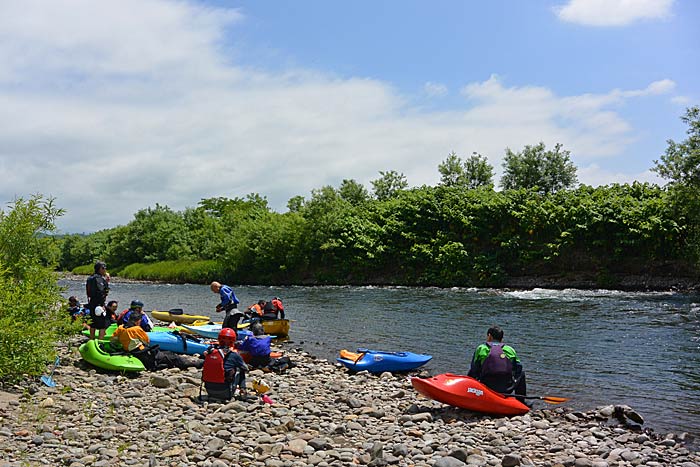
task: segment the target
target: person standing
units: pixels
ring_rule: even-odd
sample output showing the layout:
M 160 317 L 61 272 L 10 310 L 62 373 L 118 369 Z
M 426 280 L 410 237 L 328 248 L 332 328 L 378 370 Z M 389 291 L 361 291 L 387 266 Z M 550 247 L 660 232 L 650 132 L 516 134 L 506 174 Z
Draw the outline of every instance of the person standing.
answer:
M 522 365 L 515 351 L 512 347 L 502 343 L 504 332 L 499 326 L 493 326 L 488 329 L 485 343 L 479 345 L 475 350 L 468 375 L 478 380 L 491 389 L 499 393 L 509 394 L 514 392 L 518 395 L 526 396 L 526 380 Z
M 238 311 L 238 305 L 240 302 L 236 296 L 232 288 L 227 285 L 223 285 L 215 281 L 209 285 L 212 292 L 219 294 L 221 301 L 216 307 L 216 312 L 225 311 L 225 317 L 223 321 L 222 328 L 230 328 L 236 330 L 238 322 L 244 315 Z
M 90 339 L 95 339 L 95 330 L 98 330 L 98 335 L 99 339 L 103 339 L 105 335 L 105 329 L 109 326 L 109 322 L 105 308 L 105 301 L 109 291 L 109 283 L 106 278 L 107 274 L 106 265 L 103 261 L 97 261 L 94 266 L 94 274 L 89 277 L 86 282 L 86 292 L 88 300 L 88 307 L 90 314 Z

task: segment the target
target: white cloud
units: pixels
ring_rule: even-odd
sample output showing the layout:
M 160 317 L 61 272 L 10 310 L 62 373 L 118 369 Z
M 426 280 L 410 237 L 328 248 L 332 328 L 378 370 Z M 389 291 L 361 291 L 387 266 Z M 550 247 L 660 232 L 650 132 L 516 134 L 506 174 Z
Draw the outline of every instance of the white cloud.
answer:
M 498 169 L 505 147 L 518 149 L 526 144 L 562 142 L 580 164 L 620 153 L 633 138 L 631 127 L 614 109 L 626 100 L 671 91 L 670 80 L 659 81 L 642 90 L 614 90 L 602 95 L 559 96 L 543 86 L 504 86 L 496 76 L 465 86 L 462 92 L 468 99 L 463 109 L 438 112 L 415 108 L 388 83 L 370 79 L 340 78 L 311 70 L 295 69 L 282 74 L 244 68 L 223 53 L 221 41 L 225 33 L 234 39 L 227 43 L 226 54 L 236 53 L 235 24 L 245 20 L 236 10 L 205 8 L 193 3 L 149 0 L 35 2 L 0 2 L 0 138 L 0 202 L 38 192 L 57 197 L 57 204 L 69 211 L 59 224 L 63 231 L 89 231 L 127 223 L 136 211 L 159 203 L 178 209 L 193 206 L 202 198 L 214 196 L 242 196 L 254 192 L 268 197 L 273 208 L 282 211 L 291 196 L 305 195 L 327 183 L 337 187 L 343 178 L 353 178 L 369 186 L 380 170 L 396 170 L 405 173 L 411 185 L 436 184 L 439 178 L 437 166 L 453 149 L 463 156 L 477 150 Z
M 424 89 L 427 95 L 431 97 L 442 97 L 448 94 L 448 90 L 447 86 L 441 83 L 425 82 Z
M 679 95 L 671 98 L 671 102 L 674 104 L 678 105 L 685 106 L 689 105 L 691 103 L 691 99 L 690 98 L 686 96 Z
M 559 18 L 564 21 L 590 26 L 624 26 L 639 20 L 650 19 L 662 19 L 670 16 L 673 0 L 570 0 L 566 4 L 554 8 Z

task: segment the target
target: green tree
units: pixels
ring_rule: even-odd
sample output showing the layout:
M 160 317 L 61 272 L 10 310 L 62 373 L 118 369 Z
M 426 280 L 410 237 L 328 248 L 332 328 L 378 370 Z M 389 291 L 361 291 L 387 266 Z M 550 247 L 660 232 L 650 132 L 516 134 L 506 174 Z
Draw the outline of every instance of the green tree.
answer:
M 681 120 L 688 125 L 687 133 L 688 137 L 684 141 L 677 143 L 672 140 L 667 141 L 668 146 L 660 161 L 656 160 L 654 170 L 662 177 L 669 180 L 669 187 L 678 217 L 683 217 L 687 219 L 688 229 L 686 244 L 688 257 L 692 258 L 696 263 L 700 263 L 700 107 L 696 106 L 687 109 Z
M 406 189 L 408 186 L 407 180 L 404 174 L 392 170 L 387 172 L 381 171 L 378 173 L 382 176 L 378 179 L 371 181 L 373 188 L 374 195 L 378 200 L 383 201 L 393 197 L 397 194 L 398 191 Z
M 63 312 L 60 291 L 52 265 L 46 266 L 42 262 L 46 255 L 45 234 L 55 231 L 54 220 L 64 212 L 55 206 L 52 198 L 47 199 L 40 195 L 35 195 L 28 199 L 19 198 L 10 204 L 10 211 L 0 210 L 0 380 L 15 380 L 21 378 L 23 374 L 38 375 L 44 371 L 47 360 L 52 361 L 55 354 L 55 342 L 66 332 L 72 329 L 68 314 Z
M 462 185 L 466 177 L 465 171 L 462 159 L 453 151 L 452 151 L 443 162 L 438 165 L 438 170 L 441 175 L 440 183 L 445 186 L 455 186 Z
M 503 163 L 504 172 L 501 181 L 501 185 L 504 190 L 521 189 L 535 189 L 542 194 L 553 193 L 563 189 L 571 188 L 577 183 L 576 168 L 570 158 L 570 151 L 563 150 L 561 144 L 557 144 L 553 150 L 546 151 L 544 142 L 532 146 L 527 145 L 520 153 L 514 153 L 508 147 Z
M 360 183 L 353 179 L 344 179 L 339 187 L 338 192 L 341 198 L 353 205 L 358 205 L 366 202 L 369 198 L 369 194 L 366 188 Z
M 664 155 L 661 157 L 661 161 L 655 160 L 655 166 L 652 170 L 656 171 L 661 177 L 670 180 L 670 183 L 684 185 L 700 189 L 700 106 L 696 106 L 686 109 L 686 114 L 680 119 L 688 125 L 687 133 L 689 137 L 682 142 L 677 143 L 669 139 L 667 142 L 668 145 Z
M 467 188 L 472 189 L 483 187 L 493 187 L 493 177 L 494 173 L 493 168 L 489 163 L 486 157 L 474 152 L 464 163 L 465 184 Z
M 289 199 L 287 203 L 287 207 L 289 211 L 295 213 L 300 212 L 303 208 L 305 203 L 305 199 L 302 195 L 298 195 Z

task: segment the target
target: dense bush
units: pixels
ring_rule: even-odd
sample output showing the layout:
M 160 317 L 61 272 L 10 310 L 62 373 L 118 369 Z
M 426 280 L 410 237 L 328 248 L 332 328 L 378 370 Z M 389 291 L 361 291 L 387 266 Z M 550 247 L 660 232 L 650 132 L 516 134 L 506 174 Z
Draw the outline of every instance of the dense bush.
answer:
M 51 258 L 50 249 L 42 234 L 54 230 L 54 219 L 62 214 L 62 210 L 55 208 L 52 200 L 36 195 L 28 200 L 20 199 L 15 200 L 8 212 L 0 211 L 0 380 L 15 380 L 25 374 L 38 375 L 44 371 L 46 363 L 53 360 L 55 353 L 55 342 L 67 333 L 77 330 L 63 310 L 64 304 L 52 265 L 43 265 L 47 258 Z

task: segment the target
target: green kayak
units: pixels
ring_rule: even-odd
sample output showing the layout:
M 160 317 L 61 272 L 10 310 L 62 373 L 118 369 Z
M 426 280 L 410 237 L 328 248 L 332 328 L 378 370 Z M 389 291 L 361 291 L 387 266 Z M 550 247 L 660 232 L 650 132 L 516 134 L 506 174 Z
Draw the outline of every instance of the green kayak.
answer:
M 117 328 L 118 326 L 115 322 L 105 329 L 105 338 L 109 339 Z M 163 326 L 155 326 L 151 332 L 170 332 L 179 328 L 171 328 Z M 89 328 L 82 331 L 83 335 L 89 336 L 90 334 Z M 96 330 L 96 338 L 98 333 Z
M 130 355 L 112 355 L 104 351 L 102 347 L 98 344 L 96 340 L 90 340 L 79 347 L 79 351 L 83 359 L 89 363 L 97 367 L 109 370 L 131 372 L 144 371 L 145 367 L 139 359 Z

